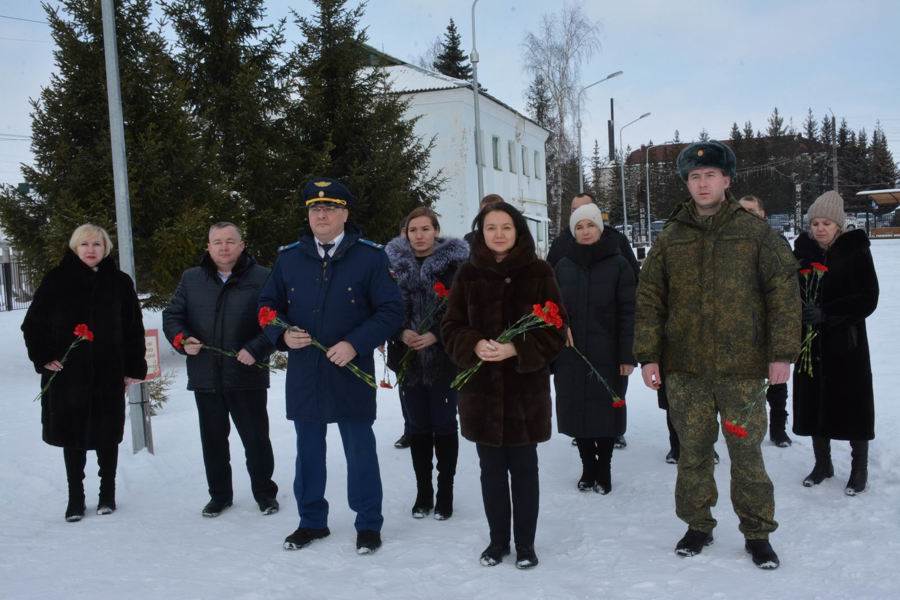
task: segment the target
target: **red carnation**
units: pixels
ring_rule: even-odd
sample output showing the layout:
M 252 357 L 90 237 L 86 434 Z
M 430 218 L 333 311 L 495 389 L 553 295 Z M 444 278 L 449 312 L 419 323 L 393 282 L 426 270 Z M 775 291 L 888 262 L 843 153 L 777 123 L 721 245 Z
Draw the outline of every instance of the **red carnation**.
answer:
M 86 324 L 82 323 L 76 326 L 73 333 L 77 337 L 84 339 L 88 341 L 93 341 L 94 337 L 93 333 Z
M 739 438 L 745 438 L 748 434 L 746 428 L 731 421 L 725 420 L 724 426 L 726 430 L 734 435 Z
M 446 298 L 449 296 L 450 290 L 441 282 L 436 282 L 433 289 L 439 298 Z
M 277 312 L 269 307 L 264 306 L 259 309 L 258 317 L 259 325 L 264 328 L 277 319 Z
M 806 269 L 801 269 L 799 272 L 801 275 L 806 276 L 810 275 L 812 273 L 812 269 L 808 268 L 804 268 Z
M 620 408 L 625 406 L 626 404 L 625 400 L 621 398 L 618 398 L 612 402 L 612 407 L 615 408 Z
M 817 262 L 813 262 L 812 264 L 811 262 L 811 267 L 817 271 L 824 273 L 828 272 L 828 267 L 825 265 L 821 263 Z
M 379 383 L 379 387 L 381 388 L 388 389 L 392 389 L 393 387 L 391 383 L 384 379 L 382 379 Z
M 181 350 L 183 348 L 184 338 L 184 334 L 181 332 L 174 337 L 172 344 L 177 350 Z

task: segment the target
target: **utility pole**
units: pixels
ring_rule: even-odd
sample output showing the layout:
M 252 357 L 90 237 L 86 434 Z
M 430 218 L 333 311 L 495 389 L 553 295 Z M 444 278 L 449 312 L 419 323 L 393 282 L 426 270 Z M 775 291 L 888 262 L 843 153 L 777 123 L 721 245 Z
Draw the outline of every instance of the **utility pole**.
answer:
M 112 156 L 119 260 L 119 268 L 133 279 L 136 285 L 127 172 L 127 164 L 116 39 L 114 1 L 110 0 L 102 0 L 102 24 Z M 133 452 L 136 453 L 145 447 L 152 455 L 153 447 L 149 408 L 149 391 L 145 382 L 140 384 L 129 386 L 127 392 L 132 433 Z
M 836 118 L 834 113 L 830 107 L 827 107 L 832 116 L 832 146 L 833 178 L 833 190 L 837 192 L 839 191 L 838 169 L 837 150 L 837 137 Z
M 478 79 L 478 69 L 479 56 L 476 48 L 475 25 L 475 10 L 478 0 L 474 0 L 471 9 L 472 31 L 472 50 L 469 58 L 473 68 L 473 93 L 475 124 L 475 147 L 478 196 L 476 199 L 476 205 L 479 205 L 481 200 L 484 196 L 484 190 L 482 166 L 483 164 L 480 120 L 479 99 L 480 93 Z

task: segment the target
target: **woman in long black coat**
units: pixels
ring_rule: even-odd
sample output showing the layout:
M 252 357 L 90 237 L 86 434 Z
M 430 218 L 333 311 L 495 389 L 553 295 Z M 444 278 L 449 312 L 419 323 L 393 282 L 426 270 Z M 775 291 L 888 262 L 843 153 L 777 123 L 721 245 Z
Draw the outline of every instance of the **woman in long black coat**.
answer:
M 420 207 L 413 210 L 404 221 L 404 232 L 385 246 L 394 278 L 400 289 L 405 304 L 405 319 L 403 329 L 388 344 L 388 365 L 399 373 L 403 356 L 409 351 L 413 353 L 404 371 L 404 378 L 398 389 L 406 421 L 404 435 L 408 441 L 417 485 L 417 496 L 412 508 L 413 518 L 424 518 L 434 509 L 434 519 L 444 520 L 453 515 L 453 487 L 458 455 L 457 392 L 449 386 L 457 371 L 447 354 L 440 339 L 440 326 L 446 307 L 435 309 L 442 302 L 433 287 L 439 283 L 449 290 L 458 267 L 469 259 L 468 243 L 457 239 L 440 237 L 440 225 L 436 214 L 430 208 Z M 437 459 L 437 495 L 436 502 L 432 478 L 433 458 Z M 429 317 L 432 326 L 421 334 L 417 332 Z
M 612 237 L 601 237 L 603 226 L 601 210 L 594 204 L 586 204 L 572 213 L 569 225 L 576 242 L 556 265 L 556 274 L 568 315 L 572 343 L 590 362 L 618 397 L 624 400 L 628 378 L 636 365 L 632 353 L 634 330 L 635 284 L 634 272 Z M 626 406 L 613 407 L 614 397 L 573 349 L 565 349 L 553 364 L 558 432 L 575 438 L 584 469 L 576 487 L 580 490 L 608 494 L 611 490 L 611 461 L 615 439 L 626 431 Z
M 868 441 L 874 438 L 874 401 L 870 358 L 865 319 L 875 311 L 878 302 L 879 288 L 868 238 L 863 230 L 841 231 L 844 220 L 843 202 L 837 192 L 830 191 L 819 198 L 809 209 L 810 233 L 802 232 L 795 241 L 795 253 L 801 264 L 801 291 L 805 300 L 808 286 L 817 287 L 818 293 L 811 292 L 803 310 L 804 334 L 812 328 L 817 332 L 811 346 L 810 376 L 802 359 L 795 366 L 793 384 L 793 430 L 796 434 L 813 437 L 815 467 L 803 481 L 805 487 L 816 485 L 834 474 L 830 450 L 830 439 L 849 440 L 852 451 L 851 474 L 844 491 L 847 495 L 855 495 L 866 490 L 867 476 Z M 818 263 L 828 269 L 819 276 L 813 263 Z
M 109 514 L 115 510 L 115 480 L 119 444 L 123 438 L 125 415 L 124 391 L 127 385 L 138 382 L 146 376 L 144 330 L 141 311 L 131 278 L 119 270 L 109 254 L 112 246 L 106 230 L 86 223 L 75 230 L 60 264 L 45 275 L 26 314 L 22 327 L 29 357 L 41 379 L 42 389 L 55 377 L 41 397 L 42 436 L 46 443 L 63 448 L 68 484 L 69 499 L 65 516 L 67 521 L 78 521 L 84 516 L 85 502 L 83 482 L 87 450 L 96 450 L 101 481 L 97 514 Z M 93 341 L 83 341 L 70 352 L 64 363 L 60 361 L 75 338 L 73 331 L 78 324 L 86 324 L 93 336 Z
M 470 262 L 461 266 L 454 281 L 441 331 L 447 353 L 458 367 L 467 369 L 484 360 L 480 369 L 461 389 L 459 395 L 459 414 L 463 437 L 475 442 L 480 461 L 482 495 L 490 532 L 490 544 L 481 555 L 481 565 L 496 566 L 510 551 L 510 523 L 512 519 L 518 569 L 534 567 L 538 562 L 534 549 L 539 497 L 537 444 L 549 439 L 551 431 L 550 364 L 564 345 L 563 331 L 552 327 L 531 330 L 507 343 L 495 341 L 502 332 L 532 310 L 533 305 L 550 301 L 561 304 L 559 289 L 551 266 L 536 257 L 534 242 L 524 216 L 512 206 L 503 203 L 484 207 L 476 219 Z M 567 318 L 561 307 L 563 322 Z

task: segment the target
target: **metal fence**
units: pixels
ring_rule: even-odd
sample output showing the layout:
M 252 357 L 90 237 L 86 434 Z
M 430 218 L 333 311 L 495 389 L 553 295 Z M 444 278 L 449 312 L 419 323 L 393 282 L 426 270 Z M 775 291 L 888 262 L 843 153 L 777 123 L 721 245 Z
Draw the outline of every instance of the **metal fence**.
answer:
M 7 262 L 0 262 L 0 311 L 8 311 L 27 308 L 31 302 L 34 291 L 32 281 L 25 266 L 18 262 L 11 261 Z

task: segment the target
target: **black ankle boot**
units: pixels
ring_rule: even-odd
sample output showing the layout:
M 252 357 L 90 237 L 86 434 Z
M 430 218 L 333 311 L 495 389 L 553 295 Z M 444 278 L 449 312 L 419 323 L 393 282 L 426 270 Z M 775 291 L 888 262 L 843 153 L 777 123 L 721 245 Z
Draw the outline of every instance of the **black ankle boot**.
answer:
M 803 481 L 803 487 L 811 487 L 819 484 L 827 478 L 833 477 L 834 473 L 831 457 L 830 448 L 830 439 L 822 437 L 813 436 L 813 447 L 815 459 L 815 464 L 813 469 L 807 477 Z
M 595 475 L 596 479 L 593 491 L 602 495 L 611 493 L 611 461 L 616 438 L 599 438 L 597 441 L 597 458 Z
M 852 451 L 851 474 L 845 489 L 845 493 L 850 496 L 854 496 L 862 493 L 866 490 L 867 482 L 868 441 L 850 441 Z
M 110 480 L 105 478 L 100 480 L 101 481 L 97 510 L 96 511 L 98 515 L 106 515 L 110 514 L 116 510 L 115 489 L 115 479 Z
M 434 491 L 432 481 L 433 434 L 416 434 L 408 436 L 410 451 L 416 480 L 417 494 L 411 513 L 413 518 L 420 519 L 430 514 L 434 506 Z
M 81 521 L 85 514 L 85 499 L 83 491 L 79 494 L 70 490 L 68 503 L 65 514 L 65 520 L 68 522 L 76 522 Z
M 597 475 L 596 440 L 587 438 L 576 438 L 577 445 L 583 468 L 582 474 L 577 484 L 577 489 L 584 492 L 592 490 L 596 482 Z
M 434 445 L 437 473 L 437 490 L 434 514 L 435 520 L 447 520 L 453 515 L 453 495 L 454 481 L 458 458 L 459 442 L 457 433 L 446 435 L 434 435 Z

